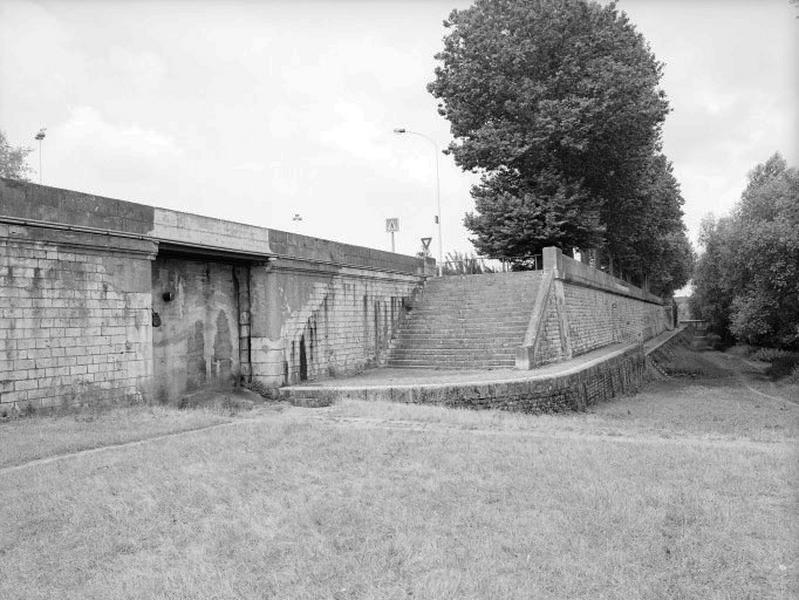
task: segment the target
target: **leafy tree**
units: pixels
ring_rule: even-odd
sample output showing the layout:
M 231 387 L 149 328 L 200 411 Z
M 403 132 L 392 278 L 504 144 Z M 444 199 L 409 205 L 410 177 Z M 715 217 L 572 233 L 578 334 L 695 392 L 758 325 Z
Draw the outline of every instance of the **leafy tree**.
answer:
M 694 253 L 686 234 L 682 209 L 683 200 L 669 162 L 663 154 L 657 154 L 652 157 L 638 184 L 637 190 L 628 197 L 619 199 L 617 204 L 625 206 L 624 214 L 608 221 L 606 246 L 624 269 L 630 272 L 635 283 L 649 287 L 656 294 L 667 296 L 687 283 L 693 271 Z
M 701 241 L 706 251 L 699 260 L 694 278 L 695 290 L 692 302 L 695 313 L 708 320 L 717 333 L 757 345 L 799 348 L 799 170 L 788 167 L 784 159 L 777 153 L 750 172 L 748 184 L 731 216 L 715 222 L 706 222 Z
M 614 2 L 604 6 L 585 0 L 478 0 L 469 9 L 452 11 L 444 25 L 448 30 L 429 91 L 440 100 L 439 112 L 449 120 L 454 139 L 447 150 L 462 169 L 481 173 L 481 182 L 472 189 L 477 211 L 466 216 L 465 224 L 475 235 L 473 242 L 480 253 L 525 264 L 546 245 L 557 245 L 570 255 L 573 247 L 602 249 L 604 264 L 612 270 L 639 270 L 642 277 L 671 268 L 656 261 L 653 268 L 647 269 L 653 258 L 672 256 L 675 242 L 683 255 L 688 248 L 681 220 L 681 199 L 667 160 L 659 154 L 661 126 L 669 109 L 665 93 L 657 88 L 663 68 L 625 14 L 616 10 Z M 673 248 L 645 255 L 652 243 L 651 230 L 662 232 L 662 243 Z M 667 288 L 683 278 L 679 273 L 661 284 Z M 648 219 L 630 219 L 655 207 Z M 668 221 L 667 226 L 657 220 L 662 217 Z
M 25 147 L 14 147 L 8 142 L 4 132 L 0 129 L 0 177 L 29 181 L 27 175 L 30 171 L 30 167 L 27 164 L 27 157 L 33 148 Z
M 727 344 L 734 340 L 729 329 L 730 319 L 730 309 L 733 297 L 733 291 L 730 279 L 734 254 L 731 231 L 732 223 L 730 218 L 715 220 L 712 216 L 708 216 L 702 221 L 699 241 L 704 250 L 696 265 L 693 279 L 694 289 L 689 301 L 692 314 L 695 318 L 708 320 L 708 329 L 722 337 Z

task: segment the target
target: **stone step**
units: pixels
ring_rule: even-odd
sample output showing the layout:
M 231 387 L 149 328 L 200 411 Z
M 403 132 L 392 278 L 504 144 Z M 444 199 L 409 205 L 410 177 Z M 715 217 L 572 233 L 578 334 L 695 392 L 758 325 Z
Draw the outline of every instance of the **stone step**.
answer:
M 407 360 L 389 360 L 386 365 L 393 368 L 413 368 L 417 369 L 421 368 L 440 369 L 480 369 L 513 368 L 515 364 L 512 360 L 501 361 L 497 360 L 483 360 L 479 361 L 475 360 L 467 361 L 440 361 L 432 362 L 425 360 L 421 361 Z
M 516 336 L 524 337 L 527 331 L 526 327 L 467 328 L 457 327 L 452 327 L 424 328 L 420 327 L 405 330 L 395 335 L 394 340 L 420 341 L 431 339 L 477 339 L 508 338 Z
M 516 355 L 515 352 L 510 352 L 511 348 L 507 348 L 500 352 L 496 351 L 487 352 L 476 348 L 466 348 L 459 350 L 452 349 L 439 351 L 426 351 L 419 349 L 408 350 L 392 354 L 390 360 L 420 360 L 434 362 L 453 360 L 465 360 L 469 361 L 478 360 L 508 360 L 513 361 Z
M 514 335 L 518 333 L 524 334 L 527 330 L 527 323 L 521 323 L 512 325 L 487 323 L 476 326 L 467 324 L 451 323 L 415 323 L 410 327 L 402 329 L 395 337 L 399 337 L 407 334 L 413 337 L 426 336 L 458 337 L 462 335 L 480 337 L 500 335 Z
M 394 342 L 398 348 L 405 346 L 409 347 L 426 346 L 439 348 L 446 347 L 457 348 L 466 345 L 497 346 L 505 345 L 515 343 L 521 345 L 525 332 L 521 331 L 513 335 L 480 336 L 472 334 L 454 335 L 450 336 L 436 335 L 422 335 L 412 336 L 402 333 L 398 336 L 394 338 Z
M 506 317 L 513 318 L 529 318 L 529 314 L 532 309 L 532 305 L 528 307 L 524 306 L 520 307 L 516 306 L 509 308 L 496 308 L 489 306 L 481 305 L 483 306 L 465 307 L 460 306 L 452 307 L 421 306 L 409 311 L 410 316 L 426 316 L 459 315 L 465 317 L 471 315 L 497 319 Z
M 510 318 L 506 319 L 484 318 L 486 319 L 478 318 L 460 317 L 456 315 L 425 315 L 412 320 L 413 322 L 428 325 L 444 326 L 448 325 L 455 326 L 465 326 L 469 327 L 478 325 L 491 326 L 495 325 L 500 326 L 504 325 L 509 326 L 527 326 L 530 320 L 526 318 Z
M 486 305 L 471 307 L 464 307 L 460 306 L 452 307 L 422 306 L 412 309 L 408 312 L 409 316 L 443 316 L 456 315 L 464 318 L 475 317 L 501 319 L 502 318 L 529 318 L 529 315 L 532 310 L 532 306 L 516 306 L 508 308 L 496 308 Z
M 429 344 L 423 341 L 415 342 L 409 345 L 397 344 L 392 348 L 392 353 L 411 352 L 418 350 L 427 352 L 466 351 L 497 352 L 514 352 L 516 348 L 522 345 L 522 339 L 513 339 L 509 338 L 500 340 L 431 340 Z
M 459 276 L 429 280 L 409 312 L 401 330 L 393 337 L 388 359 L 389 366 L 453 368 L 512 368 L 515 363 L 515 350 L 523 343 L 542 273 L 508 273 L 492 275 Z

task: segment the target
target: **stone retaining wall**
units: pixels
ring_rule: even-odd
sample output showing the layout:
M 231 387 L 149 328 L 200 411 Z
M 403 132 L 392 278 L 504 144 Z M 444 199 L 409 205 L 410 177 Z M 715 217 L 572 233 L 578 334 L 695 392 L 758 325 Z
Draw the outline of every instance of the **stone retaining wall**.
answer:
M 343 398 L 371 401 L 389 401 L 418 404 L 429 404 L 455 408 L 492 409 L 530 413 L 552 413 L 582 410 L 596 403 L 637 391 L 643 381 L 645 364 L 642 346 L 634 345 L 604 355 L 590 362 L 555 375 L 471 384 L 467 383 L 403 385 L 380 387 L 346 388 L 326 387 L 288 388 L 282 393 L 295 404 L 325 405 Z
M 378 363 L 411 295 L 434 270 L 434 261 L 351 245 L 24 182 L 0 179 L 0 416 L 61 405 L 143 400 L 176 401 L 181 394 L 206 385 L 227 385 L 254 380 L 268 387 L 335 374 L 348 374 Z
M 544 248 L 544 284 L 534 307 L 524 342 L 516 353 L 516 368 L 530 369 L 536 366 L 568 359 L 616 343 L 645 341 L 673 327 L 670 307 L 665 305 L 661 299 L 643 290 L 565 256 L 556 248 Z

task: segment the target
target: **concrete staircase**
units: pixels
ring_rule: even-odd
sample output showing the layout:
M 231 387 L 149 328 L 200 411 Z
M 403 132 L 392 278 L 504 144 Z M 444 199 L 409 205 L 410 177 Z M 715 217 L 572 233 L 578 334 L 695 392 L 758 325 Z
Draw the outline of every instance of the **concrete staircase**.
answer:
M 541 271 L 439 277 L 428 280 L 409 317 L 394 339 L 386 366 L 397 367 L 452 369 L 458 368 L 471 369 L 514 368 L 515 351 L 523 342 L 542 275 Z

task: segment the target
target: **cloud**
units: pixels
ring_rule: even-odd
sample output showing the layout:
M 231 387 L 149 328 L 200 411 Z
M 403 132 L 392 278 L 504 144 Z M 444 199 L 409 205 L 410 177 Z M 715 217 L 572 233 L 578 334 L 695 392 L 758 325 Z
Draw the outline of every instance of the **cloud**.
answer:
M 100 151 L 105 160 L 127 159 L 136 160 L 171 159 L 179 156 L 181 152 L 173 138 L 159 132 L 142 127 L 134 123 L 123 124 L 107 122 L 96 108 L 83 106 L 72 109 L 70 117 L 59 129 L 64 140 L 77 150 L 84 149 L 95 149 Z
M 45 180 L 61 187 L 90 191 L 98 191 L 98 182 L 105 182 L 99 193 L 130 199 L 142 196 L 151 197 L 158 186 L 165 189 L 164 180 L 170 174 L 173 179 L 183 153 L 175 139 L 163 133 L 131 122 L 121 123 L 108 121 L 99 110 L 90 106 L 81 106 L 71 110 L 68 119 L 63 123 L 50 127 L 43 147 Z
M 163 82 L 167 75 L 167 66 L 164 60 L 155 52 L 147 51 L 136 51 L 120 46 L 114 46 L 109 49 L 106 59 L 109 70 L 126 85 L 140 93 L 156 88 Z

